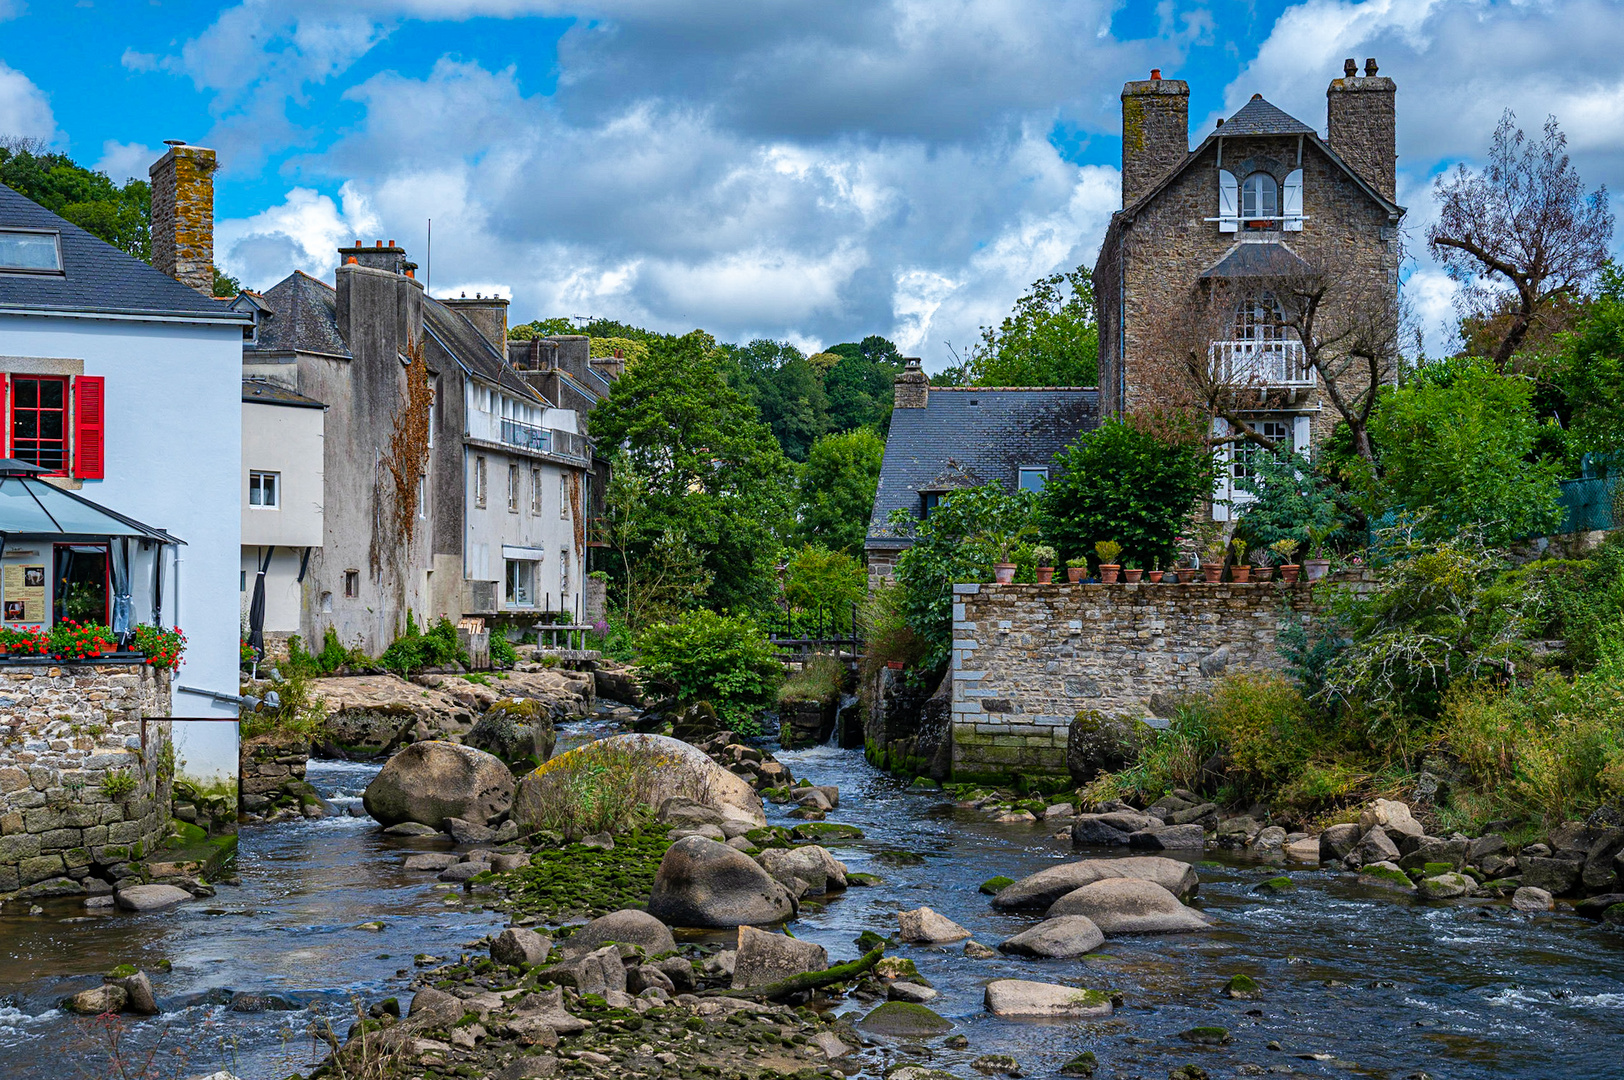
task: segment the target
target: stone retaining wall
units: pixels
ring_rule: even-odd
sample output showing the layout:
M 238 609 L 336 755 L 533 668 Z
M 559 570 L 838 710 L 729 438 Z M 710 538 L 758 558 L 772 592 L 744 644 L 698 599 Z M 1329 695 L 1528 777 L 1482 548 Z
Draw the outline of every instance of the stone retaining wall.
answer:
M 1288 619 L 1304 619 L 1314 609 L 1312 588 L 1306 584 L 1171 584 L 955 585 L 951 707 L 954 777 L 967 778 L 1005 776 L 1011 773 L 1065 774 L 1068 728 L 1076 713 L 1092 709 L 1108 715 L 1153 715 L 1152 698 L 1204 690 L 1226 672 L 1282 668 L 1275 642 Z
M 143 747 L 141 718 L 170 716 L 170 674 L 144 665 L 87 663 L 74 665 L 0 664 L 0 898 L 111 892 L 112 883 L 142 871 L 142 861 L 167 834 L 174 756 L 168 719 L 148 719 Z
M 304 785 L 310 746 L 309 736 L 270 734 L 241 741 L 239 754 L 240 804 L 244 813 L 263 817 L 273 810 L 273 804 L 288 801 L 290 785 L 293 791 L 292 802 L 297 807 Z

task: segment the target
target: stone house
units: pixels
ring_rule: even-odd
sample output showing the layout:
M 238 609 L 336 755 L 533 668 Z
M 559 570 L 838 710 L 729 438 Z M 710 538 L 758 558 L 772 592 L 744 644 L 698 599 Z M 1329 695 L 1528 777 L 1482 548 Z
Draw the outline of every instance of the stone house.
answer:
M 865 544 L 870 585 L 890 578 L 899 554 L 912 544 L 910 527 L 891 524 L 891 514 L 898 509 L 921 521 L 955 489 L 998 483 L 1011 492 L 1020 489 L 1041 491 L 1052 473 L 1055 454 L 1099 423 L 1099 391 L 1089 387 L 932 387 L 917 358 L 907 358 L 904 371 L 896 377 L 892 418 Z
M 294 581 L 268 580 L 268 591 L 292 589 L 299 597 L 298 619 L 267 626 L 268 637 L 294 631 L 317 646 L 330 626 L 343 643 L 377 655 L 404 629 L 408 612 L 422 625 L 473 616 L 526 630 L 544 612 L 581 610 L 586 524 L 579 502 L 592 455 L 572 409 L 562 409 L 536 391 L 506 360 L 507 300 L 483 297 L 438 300 L 426 295 L 403 248 L 380 241 L 339 249 L 334 287 L 297 271 L 262 294 L 238 297 L 237 307 L 255 312 L 254 334 L 242 349 L 243 375 L 324 407 L 321 541 L 270 567 Z M 243 554 L 244 570 L 261 552 Z
M 1187 83 L 1152 72 L 1149 80 L 1128 82 L 1123 89 L 1122 209 L 1113 214 L 1094 269 L 1100 350 L 1102 408 L 1114 414 L 1190 405 L 1206 409 L 1229 464 L 1213 507 L 1218 520 L 1249 496 L 1232 488 L 1258 444 L 1231 440 L 1240 427 L 1218 414 L 1226 412 L 1271 442 L 1306 452 L 1327 437 L 1339 419 L 1321 374 L 1308 362 L 1303 341 L 1285 323 L 1279 299 L 1312 281 L 1326 284 L 1321 326 L 1377 323 L 1396 307 L 1403 208 L 1395 203 L 1395 86 L 1369 59 L 1362 77 L 1351 59 L 1327 90 L 1327 127 L 1325 136 L 1256 95 L 1190 150 Z

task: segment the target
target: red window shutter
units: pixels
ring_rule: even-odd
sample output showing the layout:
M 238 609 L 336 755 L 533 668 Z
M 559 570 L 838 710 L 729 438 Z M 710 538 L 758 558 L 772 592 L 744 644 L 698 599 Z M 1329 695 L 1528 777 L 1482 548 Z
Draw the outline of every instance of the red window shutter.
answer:
M 74 423 L 73 476 L 84 479 L 103 479 L 105 467 L 105 377 L 77 376 L 74 387 Z
M 10 458 L 9 436 L 12 424 L 9 406 L 10 375 L 0 374 L 0 458 Z

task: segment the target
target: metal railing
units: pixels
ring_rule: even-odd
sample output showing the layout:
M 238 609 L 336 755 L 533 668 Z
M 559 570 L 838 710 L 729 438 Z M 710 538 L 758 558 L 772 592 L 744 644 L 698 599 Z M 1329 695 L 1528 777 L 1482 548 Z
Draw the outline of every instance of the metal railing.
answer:
M 1619 526 L 1624 503 L 1624 476 L 1615 475 L 1564 480 L 1560 482 L 1560 503 L 1564 511 L 1564 520 L 1557 530 L 1557 534 L 1568 534 L 1599 530 L 1610 530 Z
M 575 433 L 539 427 L 508 419 L 501 419 L 501 442 L 536 451 L 584 460 L 590 460 L 590 443 L 585 437 Z
M 1286 340 L 1232 340 L 1212 342 L 1209 347 L 1209 359 L 1213 380 L 1222 385 L 1236 386 L 1293 388 L 1315 386 L 1315 374 L 1301 342 Z

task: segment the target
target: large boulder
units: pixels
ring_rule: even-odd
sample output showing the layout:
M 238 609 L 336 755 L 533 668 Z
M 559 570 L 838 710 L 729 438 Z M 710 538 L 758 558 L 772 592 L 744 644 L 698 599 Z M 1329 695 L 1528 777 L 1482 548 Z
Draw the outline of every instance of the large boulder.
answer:
M 1103 814 L 1080 814 L 1073 820 L 1071 836 L 1074 848 L 1098 846 L 1127 846 L 1133 833 L 1152 828 L 1160 828 L 1163 824 L 1161 819 L 1131 811 L 1117 811 Z
M 855 1025 L 863 1031 L 886 1036 L 918 1038 L 941 1034 L 952 1029 L 953 1023 L 921 1004 L 899 1001 L 888 1001 L 873 1010 Z
M 657 918 L 643 911 L 632 909 L 623 909 L 592 920 L 576 929 L 559 947 L 564 957 L 573 957 L 594 951 L 609 943 L 620 943 L 638 946 L 650 958 L 676 950 L 676 944 L 668 927 Z
M 519 765 L 533 761 L 540 764 L 551 758 L 556 742 L 553 711 L 546 702 L 537 699 L 516 697 L 497 700 L 463 738 L 463 744 L 488 752 L 510 764 Z
M 1149 828 L 1130 834 L 1129 847 L 1138 850 L 1183 850 L 1202 851 L 1205 845 L 1204 833 L 1201 825 L 1194 823 Z
M 1145 725 L 1136 719 L 1106 716 L 1094 709 L 1077 713 L 1068 730 L 1066 765 L 1074 783 L 1081 785 L 1093 780 L 1100 772 L 1115 772 L 1137 760 L 1143 743 Z
M 138 884 L 119 889 L 115 895 L 116 904 L 120 909 L 137 912 L 159 910 L 193 900 L 192 894 L 175 886 L 164 884 Z
M 1199 885 L 1199 878 L 1194 868 L 1187 863 L 1159 856 L 1136 856 L 1117 859 L 1092 859 L 1058 865 L 1029 876 L 1003 888 L 993 897 L 993 907 L 1002 910 L 1045 910 L 1064 895 L 1092 882 L 1108 878 L 1136 878 L 1155 882 L 1183 899 L 1193 896 Z
M 898 912 L 899 939 L 904 942 L 927 944 L 941 944 L 964 940 L 971 937 L 971 932 L 928 907 L 923 907 L 909 911 Z
M 1581 876 L 1582 883 L 1587 890 L 1607 890 L 1620 883 L 1618 867 L 1624 856 L 1624 828 L 1611 828 L 1603 831 L 1588 850 Z
M 535 827 L 547 786 L 558 781 L 549 774 L 566 775 L 568 771 L 598 761 L 620 768 L 640 768 L 645 777 L 638 798 L 652 810 L 657 810 L 671 798 L 680 796 L 719 811 L 724 818 L 765 826 L 766 818 L 762 801 L 749 782 L 716 764 L 703 751 L 680 740 L 657 735 L 631 734 L 614 736 L 565 752 L 523 777 L 513 802 L 512 816 L 521 826 Z
M 1382 799 L 1377 799 L 1361 813 L 1360 824 L 1361 830 L 1367 834 L 1372 828 L 1382 828 L 1395 841 L 1401 836 L 1420 836 L 1425 831 L 1421 824 L 1414 819 L 1408 805 L 1402 802 Z
M 1068 958 L 1084 955 L 1104 943 L 1104 934 L 1093 921 L 1085 916 L 1075 915 L 1049 919 L 1002 942 L 998 947 L 1000 951 L 1014 955 L 1043 958 Z
M 1208 929 L 1212 923 L 1206 916 L 1182 904 L 1175 895 L 1154 882 L 1127 878 L 1115 878 L 1097 881 L 1073 891 L 1060 899 L 1048 911 L 1050 919 L 1062 915 L 1082 915 L 1091 919 L 1105 935 L 1196 931 Z
M 647 912 L 669 926 L 720 928 L 777 923 L 792 916 L 796 909 L 795 900 L 787 890 L 750 857 L 726 845 L 697 835 L 680 840 L 668 849 L 658 869 Z
M 410 821 L 443 830 L 452 818 L 487 824 L 507 813 L 515 797 L 512 773 L 499 758 L 474 748 L 436 740 L 412 744 L 391 758 L 363 792 L 363 804 L 367 812 L 386 827 Z
M 769 848 L 756 857 L 757 861 L 777 880 L 798 897 L 809 894 L 820 894 L 832 890 L 841 890 L 847 887 L 847 871 L 845 865 L 837 860 L 825 849 L 817 845 L 806 845 L 790 849 Z
M 1357 859 L 1360 865 L 1378 862 L 1396 862 L 1400 857 L 1399 850 L 1384 828 L 1373 826 L 1366 831 L 1350 856 Z
M 76 1014 L 90 1016 L 121 1012 L 128 1002 L 128 994 L 122 987 L 109 983 L 79 992 L 64 1001 L 63 1007 Z
M 550 939 L 530 929 L 514 927 L 505 930 L 493 940 L 490 949 L 492 960 L 503 965 L 540 965 L 546 961 L 552 948 Z
M 1003 979 L 990 982 L 985 989 L 984 1002 L 987 1011 L 1004 1018 L 1080 1019 L 1110 1016 L 1113 1008 L 1111 994 L 1100 991 L 1024 980 Z
M 747 926 L 741 926 L 738 931 L 737 949 L 732 984 L 732 989 L 743 989 L 766 985 L 804 973 L 824 970 L 828 966 L 826 950 L 821 946 L 779 934 L 769 933 Z
M 1339 862 L 1352 852 L 1362 838 L 1363 832 L 1357 824 L 1346 823 L 1328 826 L 1319 838 L 1319 860 Z

